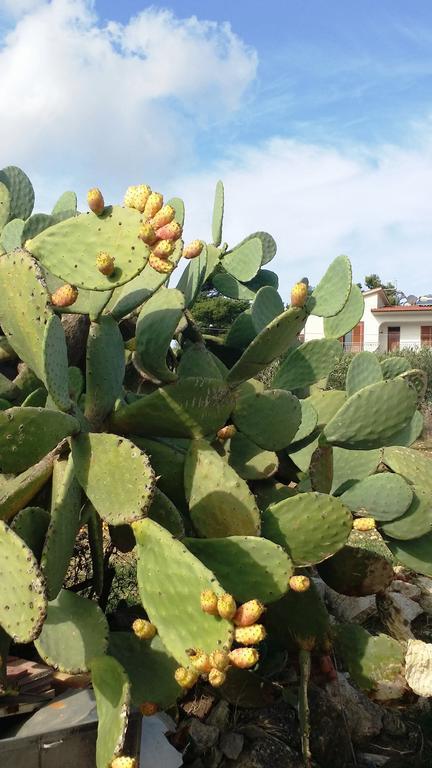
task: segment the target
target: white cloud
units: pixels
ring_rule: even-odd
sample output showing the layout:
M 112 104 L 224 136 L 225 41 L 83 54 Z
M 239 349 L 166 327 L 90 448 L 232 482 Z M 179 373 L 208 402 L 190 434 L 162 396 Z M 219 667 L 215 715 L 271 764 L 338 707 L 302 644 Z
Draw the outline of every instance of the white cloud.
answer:
M 26 13 L 27 13 L 43 3 L 43 0 L 0 0 L 0 12 L 3 12 L 13 18 L 17 18 Z

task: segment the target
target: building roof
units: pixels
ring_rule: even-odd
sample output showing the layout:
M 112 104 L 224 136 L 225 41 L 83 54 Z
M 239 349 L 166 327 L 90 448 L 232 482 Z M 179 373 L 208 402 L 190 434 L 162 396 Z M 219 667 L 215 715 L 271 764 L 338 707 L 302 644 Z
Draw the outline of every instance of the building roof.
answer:
M 391 305 L 370 310 L 375 314 L 376 313 L 401 312 L 413 312 L 411 311 L 432 312 L 432 305 L 425 306 L 417 305 L 405 305 L 401 306 L 397 305 Z
M 389 304 L 388 299 L 385 292 L 382 287 L 377 287 L 379 288 L 371 289 L 362 292 L 364 296 L 368 296 L 376 294 L 380 294 L 381 298 L 386 306 L 387 305 Z

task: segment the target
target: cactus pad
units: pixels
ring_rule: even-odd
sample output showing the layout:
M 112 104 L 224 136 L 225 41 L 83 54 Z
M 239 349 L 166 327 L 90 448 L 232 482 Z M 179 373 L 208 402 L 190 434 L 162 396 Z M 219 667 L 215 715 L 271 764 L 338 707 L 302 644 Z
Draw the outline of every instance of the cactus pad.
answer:
M 324 318 L 324 332 L 326 338 L 337 338 L 339 339 L 351 331 L 360 321 L 363 315 L 364 309 L 364 298 L 361 290 L 356 284 L 352 284 L 347 302 L 338 314 L 333 316 Z
M 87 341 L 86 364 L 86 386 L 85 415 L 91 425 L 99 426 L 112 409 L 122 390 L 125 368 L 124 345 L 121 333 L 117 323 L 110 317 L 104 316 L 96 323 L 91 323 Z
M 60 410 L 64 411 L 68 411 L 72 409 L 73 403 L 69 394 L 68 364 L 67 351 L 64 329 L 58 316 L 52 315 L 49 319 L 45 328 L 43 343 L 43 354 L 44 374 L 43 379 L 45 382 L 51 399 Z
M 12 530 L 20 537 L 33 553 L 39 562 L 42 553 L 44 542 L 50 519 L 50 515 L 46 510 L 39 507 L 26 507 L 16 514 L 11 524 Z
M 130 700 L 130 684 L 127 674 L 119 662 L 111 656 L 101 655 L 92 659 L 91 668 L 92 683 L 96 701 L 98 720 L 98 731 L 96 745 L 96 768 L 110 768 L 112 761 L 122 750 L 125 740 Z
M 375 594 L 386 589 L 393 579 L 393 568 L 389 560 L 379 554 L 370 547 L 362 545 L 355 545 L 355 539 L 353 544 L 346 546 L 329 559 L 319 565 L 318 570 L 320 576 L 331 588 L 340 593 L 352 596 L 363 596 Z
M 15 218 L 9 221 L 0 233 L 0 243 L 7 252 L 14 250 L 16 248 L 20 248 L 23 241 L 22 236 L 25 223 L 24 220 Z
M 327 317 L 337 315 L 344 307 L 350 294 L 352 273 L 349 259 L 345 256 L 341 255 L 332 262 L 321 280 L 313 291 L 307 302 L 306 306 L 308 312 L 318 316 Z
M 9 191 L 6 185 L 0 180 L 0 235 L 2 239 L 3 233 L 2 231 L 9 220 L 10 216 L 10 196 Z M 5 245 L 5 250 L 8 250 Z
M 222 260 L 223 268 L 230 274 L 238 280 L 243 282 L 248 281 L 255 277 L 260 268 L 262 262 L 263 252 L 262 243 L 260 237 L 252 237 L 247 239 L 230 251 L 226 252 Z
M 54 456 L 51 452 L 39 462 L 15 477 L 8 479 L 5 483 L 0 486 L 0 520 L 10 521 L 17 512 L 25 507 L 45 484 L 52 474 Z
M 50 451 L 54 449 L 62 439 L 79 431 L 79 423 L 72 417 L 66 414 L 41 408 L 28 407 L 22 408 L 14 407 L 0 412 L 0 472 L 7 473 L 19 473 L 36 463 Z
M 277 388 L 291 390 L 308 386 L 328 375 L 334 367 L 341 356 L 343 351 L 342 346 L 337 339 L 314 339 L 291 350 L 284 359 L 273 380 L 272 385 Z
M 335 415 L 344 404 L 346 401 L 346 393 L 341 390 L 331 390 L 327 391 L 319 390 L 315 390 L 306 400 L 307 403 L 312 405 L 317 413 L 317 425 L 321 428 L 325 426 Z
M 186 455 L 186 449 L 177 445 L 175 446 L 161 440 L 153 440 L 149 438 L 145 438 L 133 436 L 132 441 L 148 454 L 151 464 L 158 478 L 158 489 L 168 496 L 171 501 L 180 509 L 183 511 L 187 509 L 187 504 L 184 492 L 184 467 Z
M 222 181 L 219 180 L 216 186 L 213 210 L 212 227 L 212 235 L 214 246 L 220 246 L 222 238 L 222 229 L 224 209 L 224 187 Z
M 392 357 L 388 357 L 381 361 L 380 365 L 382 369 L 384 379 L 390 379 L 394 378 L 398 376 L 404 372 L 410 370 L 410 363 L 405 359 L 401 357 L 396 356 Z
M 176 289 L 161 289 L 145 302 L 139 315 L 136 327 L 136 354 L 138 365 L 152 376 L 161 381 L 168 382 L 174 381 L 178 376 L 168 368 L 166 361 L 168 350 L 176 328 L 181 318 L 185 305 L 184 295 Z
M 408 541 L 387 540 L 387 545 L 397 562 L 410 569 L 416 572 L 427 576 L 432 577 L 432 533 L 427 533 L 419 538 Z
M 277 602 L 270 605 L 267 611 L 265 621 L 267 627 L 276 647 L 290 650 L 294 647 L 301 647 L 305 645 L 309 648 L 328 646 L 328 638 L 330 631 L 329 615 L 323 602 L 312 581 L 309 589 L 302 593 L 289 590 L 283 598 Z
M 416 539 L 432 531 L 432 505 L 430 492 L 416 488 L 415 489 L 411 504 L 404 514 L 396 519 L 394 518 L 389 522 L 385 522 L 382 526 L 383 534 L 393 539 L 407 540 Z M 397 475 L 390 475 L 390 477 L 397 477 Z M 389 498 L 389 504 L 391 503 Z
M 384 449 L 383 457 L 383 461 L 392 471 L 401 475 L 410 483 L 418 487 L 432 492 L 432 479 L 430 471 L 431 462 L 429 457 L 423 455 L 418 451 L 404 447 L 388 447 Z
M 346 383 L 346 389 L 348 397 L 350 397 L 365 386 L 378 382 L 383 380 L 382 368 L 376 355 L 371 352 L 364 351 L 357 354 L 352 360 L 347 372 Z
M 300 400 L 301 412 L 301 423 L 291 442 L 296 443 L 301 441 L 310 435 L 316 428 L 318 420 L 318 413 L 310 402 L 305 400 Z
M 394 698 L 391 694 L 392 689 L 403 692 L 403 677 L 404 649 L 400 643 L 387 635 L 383 634 L 372 636 L 362 627 L 352 624 L 342 624 L 335 627 L 335 636 L 336 648 L 342 657 L 352 679 L 361 690 L 378 694 L 378 698 L 387 699 Z
M 180 539 L 184 534 L 184 527 L 182 517 L 173 503 L 159 488 L 156 488 L 151 506 L 148 511 L 148 517 L 156 522 L 170 532 L 174 536 Z
M 279 389 L 272 389 L 262 393 L 258 392 L 253 394 L 239 397 L 232 415 L 235 425 L 251 440 L 261 447 L 268 450 L 280 450 L 289 444 L 298 430 L 301 420 L 301 408 L 299 400 L 289 392 Z
M 71 191 L 66 191 L 59 197 L 54 206 L 52 210 L 52 215 L 65 214 L 63 213 L 70 212 L 72 216 L 72 214 L 76 214 L 77 208 L 77 197 L 75 192 Z
M 380 473 L 361 480 L 343 493 L 340 497 L 341 501 L 353 512 L 359 512 L 380 521 L 391 521 L 401 517 L 409 508 L 413 499 L 413 491 L 406 481 L 399 475 L 390 473 Z
M 237 473 L 241 477 L 246 480 L 260 480 L 271 476 L 277 471 L 278 465 L 278 458 L 275 452 L 262 449 L 240 432 L 236 432 L 230 441 L 228 455 L 229 463 Z
M 374 474 L 381 460 L 382 452 L 380 449 L 373 449 L 369 451 L 355 450 L 333 447 L 333 472 L 332 495 L 338 495 L 353 484 L 355 481 L 362 480 L 370 475 Z
M 257 291 L 255 298 L 251 307 L 251 316 L 254 328 L 256 333 L 260 333 L 273 319 L 284 312 L 284 304 L 279 294 L 276 289 L 270 286 L 264 286 Z
M 29 178 L 21 169 L 15 166 L 10 166 L 3 168 L 0 172 L 0 181 L 8 187 L 10 198 L 10 210 L 9 219 L 20 218 L 25 220 L 31 216 L 35 197 L 33 188 Z

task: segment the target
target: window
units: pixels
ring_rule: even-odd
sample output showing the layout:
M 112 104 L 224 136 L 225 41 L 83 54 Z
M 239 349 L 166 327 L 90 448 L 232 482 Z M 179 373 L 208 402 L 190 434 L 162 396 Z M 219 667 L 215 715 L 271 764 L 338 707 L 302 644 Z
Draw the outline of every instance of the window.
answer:
M 394 327 L 390 327 L 389 325 L 388 330 L 388 352 L 393 352 L 391 351 L 399 350 L 400 346 L 400 326 Z
M 339 340 L 343 343 L 344 350 L 350 352 L 359 352 L 363 350 L 364 336 L 364 324 L 362 320 L 348 333 Z
M 424 347 L 432 347 L 432 325 L 430 326 L 421 326 L 421 346 Z

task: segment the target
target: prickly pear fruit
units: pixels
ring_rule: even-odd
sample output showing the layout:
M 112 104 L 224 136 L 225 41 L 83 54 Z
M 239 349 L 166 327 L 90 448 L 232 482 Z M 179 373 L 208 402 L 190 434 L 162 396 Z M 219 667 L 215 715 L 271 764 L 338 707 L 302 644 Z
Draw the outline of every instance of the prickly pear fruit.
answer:
M 174 270 L 174 266 L 169 260 L 160 258 L 161 257 L 154 255 L 156 254 L 151 253 L 149 257 L 148 262 L 149 266 L 153 268 L 156 272 L 169 274 Z
M 151 224 L 147 222 L 142 225 L 139 231 L 139 238 L 145 243 L 150 246 L 154 244 L 158 240 L 154 229 Z
M 247 627 L 239 627 L 235 629 L 235 635 L 234 635 L 236 642 L 246 646 L 255 645 L 261 642 L 265 639 L 267 632 L 262 624 L 255 624 Z
M 198 672 L 189 668 L 180 667 L 175 670 L 174 676 L 176 681 L 182 688 L 187 689 L 192 688 L 195 684 L 199 676 Z
M 191 662 L 194 668 L 201 674 L 208 674 L 212 666 L 210 663 L 209 656 L 203 650 L 198 650 L 191 658 Z
M 192 259 L 199 256 L 204 246 L 203 241 L 195 239 L 186 246 L 183 250 L 183 257 L 187 259 Z
M 137 185 L 132 185 L 127 188 L 124 198 L 124 206 L 129 207 L 133 208 L 136 195 Z
M 147 717 L 152 716 L 158 712 L 159 711 L 159 707 L 157 703 L 151 702 L 144 702 L 140 707 L 140 711 L 142 715 Z
M 173 252 L 175 247 L 173 242 L 169 240 L 161 240 L 153 246 L 152 251 L 153 255 L 162 259 L 167 259 Z
M 53 306 L 65 308 L 74 304 L 78 297 L 78 292 L 77 288 L 69 284 L 64 284 L 57 289 L 51 296 L 51 302 Z
M 134 197 L 134 203 L 133 207 L 142 213 L 143 213 L 148 200 L 151 194 L 151 188 L 147 185 L 138 185 L 135 190 Z
M 294 285 L 291 291 L 291 306 L 296 307 L 303 307 L 306 301 L 308 294 L 308 287 L 304 282 L 299 282 Z
M 364 532 L 372 530 L 376 528 L 376 523 L 374 518 L 370 517 L 365 517 L 363 518 L 358 518 L 353 521 L 353 528 L 359 531 Z
M 145 219 L 151 219 L 155 216 L 158 211 L 160 211 L 163 205 L 163 195 L 159 193 L 155 192 L 151 192 L 146 202 L 143 211 Z
M 233 666 L 243 669 L 247 669 L 253 667 L 258 662 L 259 658 L 259 654 L 257 650 L 253 648 L 243 647 L 245 648 L 238 648 L 230 652 L 229 655 L 230 660 Z
M 98 188 L 93 188 L 88 191 L 87 195 L 87 199 L 88 205 L 91 211 L 99 216 L 104 210 L 105 205 L 103 196 L 101 192 Z
M 218 615 L 218 599 L 215 593 L 211 590 L 205 590 L 201 592 L 200 601 L 201 609 L 205 612 L 209 614 L 214 616 Z
M 173 221 L 167 224 L 160 228 L 156 229 L 156 234 L 157 238 L 161 240 L 176 241 L 181 237 L 182 233 L 182 227 L 177 221 Z
M 106 252 L 100 252 L 96 259 L 96 264 L 99 271 L 103 274 L 107 276 L 111 276 L 115 269 L 115 260 L 111 255 Z
M 208 680 L 210 684 L 214 687 L 220 687 L 225 682 L 226 678 L 226 672 L 214 668 L 210 670 L 208 676 Z
M 149 223 L 150 223 L 155 230 L 169 224 L 174 220 L 175 216 L 175 212 L 174 208 L 170 204 L 166 204 L 156 213 Z
M 226 425 L 228 426 L 223 427 L 217 432 L 217 436 L 220 440 L 225 441 L 232 438 L 235 434 L 237 430 L 235 426 L 233 425 Z
M 246 627 L 255 624 L 259 619 L 265 610 L 264 604 L 258 600 L 254 599 L 240 605 L 236 613 L 233 618 L 234 624 L 240 627 Z
M 310 587 L 310 580 L 307 576 L 303 575 L 299 575 L 289 578 L 289 587 L 295 592 L 303 592 L 307 591 Z
M 220 617 L 224 619 L 231 620 L 235 614 L 237 609 L 237 606 L 233 596 L 227 593 L 225 593 L 217 599 L 217 610 Z
M 135 758 L 125 756 L 121 756 L 115 758 L 111 763 L 110 768 L 137 768 L 137 763 Z
M 212 668 L 217 669 L 221 671 L 225 671 L 230 664 L 229 655 L 226 651 L 219 650 L 215 650 L 210 654 L 209 659 Z
M 142 640 L 151 640 L 156 634 L 157 630 L 154 624 L 147 620 L 139 618 L 133 621 L 132 627 L 133 631 L 138 638 Z

